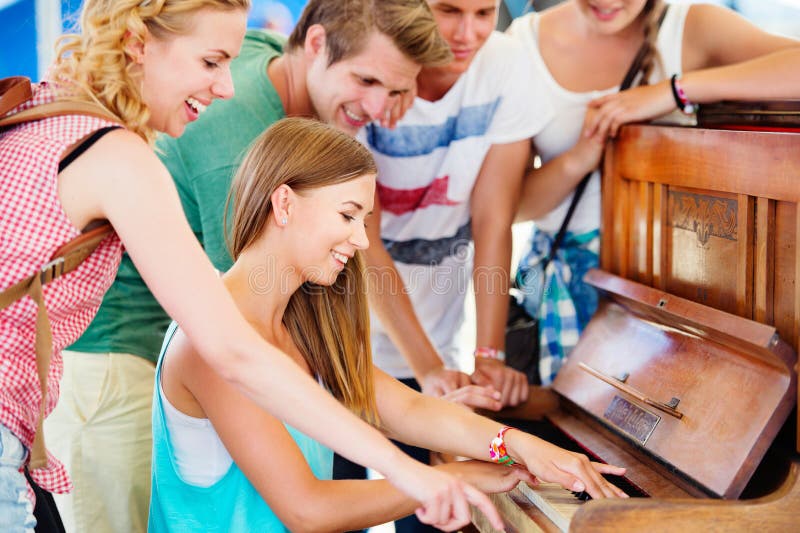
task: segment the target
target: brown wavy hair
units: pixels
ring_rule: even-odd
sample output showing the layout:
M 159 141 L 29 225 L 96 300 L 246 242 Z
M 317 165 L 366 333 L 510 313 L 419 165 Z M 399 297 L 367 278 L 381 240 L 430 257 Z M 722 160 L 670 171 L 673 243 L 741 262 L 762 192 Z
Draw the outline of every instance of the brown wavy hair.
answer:
M 345 182 L 377 171 L 373 158 L 367 149 L 353 138 L 319 121 L 302 118 L 285 118 L 275 123 L 253 142 L 234 178 L 228 200 L 233 209 L 228 240 L 231 255 L 235 259 L 262 234 L 272 213 L 271 194 L 282 185 L 287 185 L 298 195 L 313 189 Z M 308 365 L 335 397 L 353 412 L 377 426 L 378 420 L 372 375 L 372 364 L 363 257 L 357 252 L 330 287 L 306 282 L 291 297 L 283 318 L 283 322 Z
M 650 76 L 657 63 L 661 61 L 657 48 L 657 41 L 659 26 L 659 19 L 666 5 L 663 0 L 648 0 L 640 16 L 643 17 L 644 25 L 644 42 L 647 47 L 647 51 L 642 63 L 642 75 L 640 85 L 647 85 Z
M 318 23 L 325 28 L 328 54 L 328 65 L 360 53 L 372 31 L 376 31 L 388 37 L 407 58 L 422 66 L 439 66 L 449 63 L 453 57 L 449 46 L 438 31 L 438 27 L 426 0 L 310 0 L 300 17 L 287 42 L 287 51 L 302 47 L 309 27 Z
M 183 34 L 190 30 L 191 15 L 204 8 L 223 10 L 249 9 L 251 0 L 85 0 L 80 17 L 81 33 L 62 36 L 57 43 L 56 59 L 48 77 L 55 81 L 60 98 L 96 102 L 120 118 L 127 127 L 152 145 L 156 132 L 148 126 L 149 110 L 143 100 L 139 85 L 131 74 L 133 59 L 126 50 L 128 39 L 144 39 L 147 31 L 158 38 Z

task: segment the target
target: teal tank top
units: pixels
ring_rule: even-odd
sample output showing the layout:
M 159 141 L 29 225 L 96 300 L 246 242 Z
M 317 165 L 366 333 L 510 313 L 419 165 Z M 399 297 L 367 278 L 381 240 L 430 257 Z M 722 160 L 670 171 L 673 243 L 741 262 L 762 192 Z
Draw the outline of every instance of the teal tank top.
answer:
M 234 462 L 225 475 L 210 487 L 200 487 L 188 484 L 180 478 L 175 462 L 159 390 L 161 368 L 165 352 L 177 328 L 173 321 L 167 332 L 157 366 L 152 415 L 153 429 L 153 459 L 151 475 L 152 483 L 148 532 L 215 532 L 288 531 Z M 332 479 L 333 451 L 291 427 L 285 425 L 302 452 L 315 476 L 320 479 Z M 280 453 L 270 449 L 270 443 L 264 443 L 264 453 Z M 277 480 L 282 483 L 291 480 Z

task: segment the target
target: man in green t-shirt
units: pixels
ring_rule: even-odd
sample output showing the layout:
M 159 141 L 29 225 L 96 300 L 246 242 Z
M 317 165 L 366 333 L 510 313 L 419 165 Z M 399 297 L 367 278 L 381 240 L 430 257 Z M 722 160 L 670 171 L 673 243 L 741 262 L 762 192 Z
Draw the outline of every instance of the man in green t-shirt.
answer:
M 201 116 L 188 126 L 180 138 L 159 137 L 156 147 L 175 181 L 188 221 L 216 268 L 224 272 L 232 263 L 224 240 L 223 223 L 227 194 L 236 167 L 251 142 L 272 123 L 286 116 L 314 116 L 352 134 L 372 119 L 387 123 L 393 106 L 402 107 L 403 95 L 411 95 L 420 66 L 446 63 L 451 59 L 450 48 L 440 35 L 425 0 L 311 0 L 288 39 L 268 31 L 250 30 L 239 55 L 230 65 L 236 96 L 205 108 L 212 98 L 202 94 L 187 95 L 186 104 Z M 151 440 L 150 418 L 155 360 L 170 320 L 145 285 L 128 256 L 124 255 L 116 280 L 104 298 L 97 315 L 85 334 L 65 352 L 61 402 L 45 423 L 45 431 L 53 452 L 64 461 L 73 477 L 77 496 L 55 495 L 67 531 L 146 531 L 149 496 Z M 217 67 L 198 52 L 210 70 Z

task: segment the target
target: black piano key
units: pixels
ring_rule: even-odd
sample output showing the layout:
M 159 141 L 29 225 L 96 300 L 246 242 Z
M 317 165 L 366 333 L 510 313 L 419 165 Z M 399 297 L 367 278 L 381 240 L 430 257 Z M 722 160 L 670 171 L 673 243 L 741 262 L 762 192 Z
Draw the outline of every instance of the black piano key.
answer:
M 649 495 L 633 484 L 623 476 L 616 476 L 608 474 L 604 474 L 603 477 L 612 484 L 619 488 L 629 496 L 632 497 L 649 497 Z
M 588 492 L 584 491 L 579 492 L 575 491 L 571 491 L 572 493 L 575 497 L 576 498 L 581 501 L 586 501 L 592 499 Z
M 630 497 L 647 497 L 649 496 L 622 476 L 616 476 L 608 474 L 603 474 L 603 477 L 608 481 L 622 490 Z M 583 501 L 591 500 L 592 498 L 587 491 L 570 491 L 578 500 Z

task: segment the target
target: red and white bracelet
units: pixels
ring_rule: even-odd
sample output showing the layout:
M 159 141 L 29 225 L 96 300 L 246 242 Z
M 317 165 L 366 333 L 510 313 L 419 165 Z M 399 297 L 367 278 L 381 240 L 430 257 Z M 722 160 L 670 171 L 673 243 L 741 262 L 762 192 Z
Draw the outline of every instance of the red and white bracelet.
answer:
M 489 347 L 479 347 L 475 349 L 474 354 L 475 357 L 480 357 L 488 359 L 492 359 L 505 362 L 506 356 L 505 351 Z
M 504 464 L 510 466 L 515 464 L 515 461 L 509 456 L 504 439 L 505 432 L 515 428 L 508 426 L 504 426 L 499 431 L 496 437 L 492 439 L 489 449 L 489 456 L 491 461 L 500 464 Z

